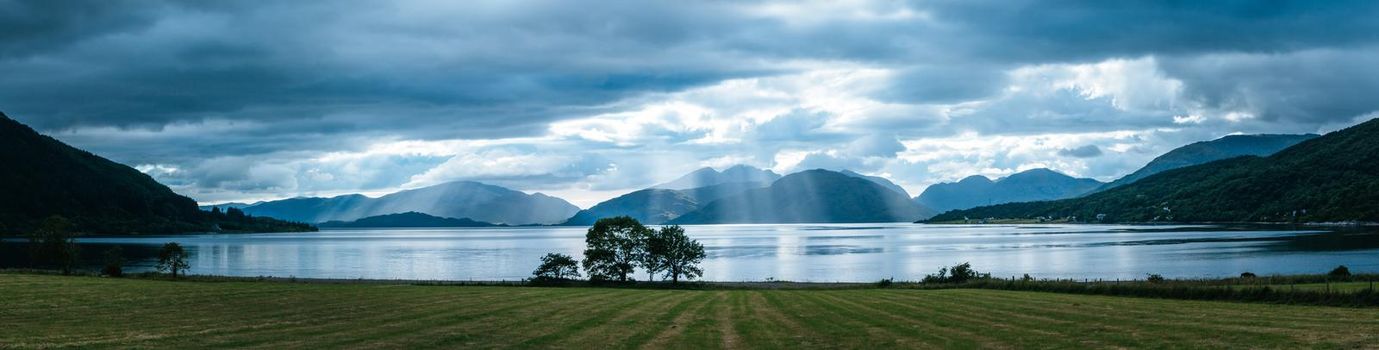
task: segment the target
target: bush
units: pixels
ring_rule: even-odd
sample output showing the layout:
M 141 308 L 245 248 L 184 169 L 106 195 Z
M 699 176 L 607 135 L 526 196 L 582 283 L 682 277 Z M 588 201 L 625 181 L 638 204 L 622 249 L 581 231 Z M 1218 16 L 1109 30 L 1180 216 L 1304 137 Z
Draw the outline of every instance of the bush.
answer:
M 1328 273 L 1328 277 L 1337 278 L 1343 279 L 1351 277 L 1351 274 L 1347 266 L 1342 265 L 1335 268 Z
M 115 246 L 105 251 L 104 256 L 104 266 L 101 273 L 103 275 L 113 277 L 123 277 L 122 269 L 124 262 L 122 248 Z
M 893 284 L 893 278 L 884 278 L 886 279 L 881 279 L 876 285 L 881 288 L 888 288 L 892 286 Z
M 1148 274 L 1147 278 L 1146 280 L 1150 283 L 1154 283 L 1156 284 L 1165 282 L 1166 280 L 1162 275 L 1158 274 Z
M 1245 272 L 1241 274 L 1240 273 L 1240 278 L 1245 279 L 1253 279 L 1257 277 L 1257 275 L 1251 272 Z
M 990 273 L 981 273 L 973 269 L 970 264 L 965 262 L 951 267 L 941 267 L 936 275 L 926 275 L 922 281 L 924 283 L 964 283 L 969 281 L 990 279 Z

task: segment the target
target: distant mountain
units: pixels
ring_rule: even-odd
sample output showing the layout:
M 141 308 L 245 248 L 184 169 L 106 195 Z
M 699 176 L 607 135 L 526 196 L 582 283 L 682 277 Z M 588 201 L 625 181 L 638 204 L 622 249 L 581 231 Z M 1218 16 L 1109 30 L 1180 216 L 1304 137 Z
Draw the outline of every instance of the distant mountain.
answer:
M 591 225 L 601 217 L 630 216 L 645 224 L 661 224 L 698 209 L 704 205 L 720 198 L 741 193 L 749 189 L 767 187 L 768 183 L 752 182 L 734 182 L 683 190 L 674 190 L 653 188 L 636 191 L 600 203 L 586 210 L 582 210 L 566 221 L 563 225 Z
M 349 222 L 339 221 L 322 222 L 319 226 L 323 228 L 367 228 L 390 227 L 487 227 L 500 226 L 490 223 L 477 221 L 465 218 L 458 219 L 438 217 L 416 212 L 405 212 L 407 213 L 391 214 L 368 217 Z
M 1044 202 L 1014 203 L 950 212 L 935 217 L 930 221 L 937 222 L 982 218 L 1076 217 L 1084 221 L 1124 222 L 1296 222 L 1360 221 L 1379 222 L 1379 141 L 1379 118 L 1349 128 L 1304 141 L 1266 157 L 1243 156 L 1165 171 L 1126 185 L 1078 198 Z
M 219 208 L 223 210 L 231 208 L 241 209 L 250 206 L 254 205 L 259 203 L 252 203 L 228 202 L 219 204 L 199 206 L 199 209 L 205 211 L 209 211 L 215 208 Z
M 899 186 L 885 178 L 876 176 L 870 176 L 857 173 L 850 170 L 843 170 L 839 173 L 850 176 L 866 179 L 889 189 L 907 197 L 911 196 L 903 187 Z
M 69 220 L 78 232 L 104 234 L 154 234 L 220 231 L 224 230 L 269 231 L 314 231 L 313 227 L 262 218 L 213 216 L 198 209 L 195 201 L 175 193 L 149 176 L 130 167 L 72 147 L 35 131 L 0 112 L 0 165 L 0 194 L 0 234 L 28 233 L 41 221 L 51 216 L 61 216 Z
M 703 168 L 690 173 L 672 181 L 652 187 L 658 189 L 667 189 L 676 190 L 698 188 L 728 183 L 770 183 L 782 177 L 771 171 L 744 165 L 737 165 L 720 172 L 712 168 Z
M 410 212 L 415 212 L 442 217 L 459 217 L 494 223 L 514 225 L 561 223 L 580 209 L 561 199 L 538 193 L 530 195 L 506 188 L 469 181 L 458 181 L 417 189 L 402 191 L 376 198 L 356 194 L 326 198 L 296 198 L 265 202 L 243 208 L 246 213 L 307 222 L 348 221 L 373 216 Z
M 786 176 L 774 182 L 768 187 L 748 190 L 740 194 L 722 198 L 712 202 L 700 209 L 681 216 L 668 222 L 672 224 L 759 223 L 833 223 L 856 222 L 890 222 L 911 221 L 933 215 L 932 211 L 917 204 L 901 194 L 866 179 L 826 170 L 809 170 Z
M 1128 175 L 1104 185 L 1096 191 L 1101 191 L 1131 183 L 1152 175 L 1168 170 L 1241 156 L 1268 156 L 1293 145 L 1320 136 L 1315 134 L 1288 135 L 1262 134 L 1260 135 L 1236 135 L 1226 136 L 1215 140 L 1198 142 L 1175 149 L 1156 158 L 1140 169 Z
M 1051 200 L 1075 197 L 1094 190 L 1104 184 L 1093 179 L 1076 178 L 1047 169 L 1039 168 L 1018 173 L 993 181 L 983 176 L 971 176 L 955 183 L 943 183 L 930 186 L 914 200 L 920 204 L 941 212 L 957 209 L 965 209 L 979 206 L 1018 202 Z

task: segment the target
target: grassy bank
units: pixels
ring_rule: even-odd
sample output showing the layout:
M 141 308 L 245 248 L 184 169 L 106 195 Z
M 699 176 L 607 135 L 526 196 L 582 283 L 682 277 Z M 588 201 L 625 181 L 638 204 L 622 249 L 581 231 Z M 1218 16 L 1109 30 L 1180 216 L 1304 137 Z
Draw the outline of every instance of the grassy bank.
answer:
M 662 290 L 579 288 L 532 288 L 338 283 L 198 282 L 2 274 L 0 286 L 0 347 L 29 348 L 58 346 L 182 348 L 216 346 L 276 348 L 331 347 L 546 347 L 679 348 L 734 347 L 740 348 L 1004 347 L 1353 347 L 1379 344 L 1379 320 L 1371 309 L 1208 302 L 969 289 L 931 290 L 889 289 L 809 290 Z

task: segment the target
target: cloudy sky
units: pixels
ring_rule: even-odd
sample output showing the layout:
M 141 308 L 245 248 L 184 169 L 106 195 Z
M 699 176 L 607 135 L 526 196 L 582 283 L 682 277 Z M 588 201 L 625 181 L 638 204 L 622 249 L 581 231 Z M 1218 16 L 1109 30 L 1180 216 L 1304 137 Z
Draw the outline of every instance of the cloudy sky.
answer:
M 375 194 L 455 180 L 474 180 L 560 196 L 585 207 L 629 190 L 643 188 L 704 166 L 754 165 L 783 173 L 810 168 L 848 169 L 888 177 L 916 194 L 930 184 L 980 174 L 996 177 L 1039 166 L 1106 181 L 1126 174 L 1173 147 L 1234 133 L 1299 133 L 1332 131 L 1379 115 L 1379 1 L 1060 1 L 824 1 L 814 2 L 664 1 L 372 1 L 290 2 L 0 1 L 0 111 L 64 141 L 135 167 L 203 203 L 359 192 Z

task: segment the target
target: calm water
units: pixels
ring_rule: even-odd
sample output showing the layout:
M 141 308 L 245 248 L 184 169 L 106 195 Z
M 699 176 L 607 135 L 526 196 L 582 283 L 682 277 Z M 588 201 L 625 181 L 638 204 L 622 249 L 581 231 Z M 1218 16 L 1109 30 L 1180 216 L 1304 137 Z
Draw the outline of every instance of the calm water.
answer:
M 875 281 L 882 278 L 917 279 L 945 265 L 970 261 L 977 269 L 1002 277 L 1028 273 L 1039 278 L 1142 278 L 1149 272 L 1171 277 L 1222 277 L 1248 271 L 1260 274 L 1322 273 L 1342 263 L 1356 272 L 1379 272 L 1379 233 L 1361 232 L 1229 230 L 1210 226 L 1149 227 L 1068 225 L 1012 226 L 931 226 L 906 224 L 816 225 L 728 225 L 686 226 L 687 233 L 705 245 L 708 257 L 702 264 L 708 280 L 731 281 L 776 279 L 798 281 Z M 192 274 L 329 278 L 479 280 L 513 280 L 528 277 L 543 253 L 558 252 L 581 258 L 585 228 L 519 228 L 403 229 L 335 230 L 312 233 L 138 237 L 96 237 L 79 240 L 87 261 L 97 263 L 100 251 L 119 244 L 132 259 L 126 271 L 151 270 L 158 245 L 175 240 L 190 249 Z M 21 243 L 6 242 L 0 265 L 23 265 Z

